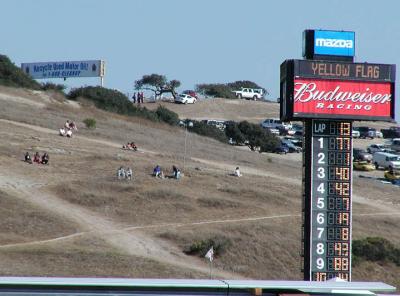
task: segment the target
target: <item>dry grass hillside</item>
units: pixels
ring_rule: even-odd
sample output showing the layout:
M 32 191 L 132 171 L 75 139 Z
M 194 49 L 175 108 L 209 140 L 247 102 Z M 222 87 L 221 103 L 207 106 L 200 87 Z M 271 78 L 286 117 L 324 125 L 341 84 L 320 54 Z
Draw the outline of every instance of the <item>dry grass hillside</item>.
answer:
M 187 151 L 184 159 L 185 130 L 137 118 L 129 118 L 100 111 L 84 104 L 66 101 L 56 94 L 0 87 L 0 223 L 0 275 L 153 277 L 160 278 L 208 278 L 210 269 L 204 258 L 186 255 L 183 251 L 193 244 L 213 239 L 221 244 L 223 251 L 215 260 L 213 273 L 216 278 L 287 279 L 301 279 L 300 264 L 301 182 L 301 158 L 299 154 L 283 155 L 255 153 L 192 134 L 186 135 Z M 400 189 L 357 177 L 354 181 L 353 237 L 381 236 L 400 246 Z M 207 117 L 257 121 L 268 116 L 262 113 L 267 112 L 277 117 L 278 104 L 243 101 L 231 101 L 227 103 L 215 100 L 201 102 L 191 111 L 188 106 L 170 104 L 173 110 L 185 108 L 180 116 L 195 118 Z M 366 262 L 356 265 L 353 270 L 353 280 L 379 280 L 399 286 L 399 267 L 391 264 Z M 152 178 L 152 168 L 157 164 L 161 165 L 168 176 L 174 164 L 183 169 L 184 176 L 181 180 Z M 25 151 L 50 153 L 50 165 L 30 165 L 22 161 Z M 72 139 L 60 137 L 57 130 L 69 118 L 77 123 L 79 130 Z M 116 180 L 116 169 L 120 166 L 131 166 L 134 172 L 134 181 Z M 134 140 L 140 148 L 137 152 L 121 150 L 121 145 Z M 95 130 L 86 129 L 82 121 L 86 118 L 95 118 L 98 124 Z M 229 174 L 239 165 L 244 176 L 238 179 Z

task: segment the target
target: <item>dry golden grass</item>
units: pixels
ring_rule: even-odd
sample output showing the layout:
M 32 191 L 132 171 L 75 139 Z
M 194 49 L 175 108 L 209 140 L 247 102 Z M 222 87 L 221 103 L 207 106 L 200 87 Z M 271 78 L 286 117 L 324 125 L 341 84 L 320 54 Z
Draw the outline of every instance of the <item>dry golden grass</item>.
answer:
M 45 99 L 43 94 L 0 87 L 0 160 L 2 167 L 0 174 L 0 216 L 0 236 L 1 244 L 20 243 L 15 247 L 0 247 L 0 272 L 5 275 L 40 275 L 207 278 L 208 265 L 205 261 L 183 253 L 184 248 L 194 242 L 215 237 L 223 237 L 230 242 L 225 252 L 215 260 L 216 276 L 222 278 L 287 279 L 300 279 L 301 167 L 300 155 L 282 155 L 261 154 L 243 150 L 192 134 L 188 134 L 184 176 L 181 180 L 156 179 L 151 176 L 153 167 L 158 164 L 170 175 L 173 163 L 183 169 L 185 134 L 184 130 L 138 118 L 127 118 L 97 110 L 92 107 L 70 105 L 60 99 Z M 354 202 L 353 237 L 382 236 L 399 246 L 400 242 L 400 219 L 398 202 L 399 189 L 355 177 L 353 193 L 361 197 Z M 389 264 L 366 263 L 354 268 L 354 279 L 375 280 L 397 283 L 391 273 L 399 273 L 400 268 Z M 209 112 L 233 112 L 234 108 L 251 121 L 257 120 L 258 115 L 251 116 L 254 107 L 268 106 L 273 104 L 243 101 L 238 105 L 226 107 L 218 105 L 173 106 L 177 108 L 195 107 L 199 115 Z M 29 165 L 21 161 L 24 151 L 50 151 L 50 166 Z M 79 130 L 72 139 L 58 137 L 57 130 L 68 118 L 78 123 Z M 118 166 L 131 166 L 134 171 L 134 181 L 118 181 L 115 177 Z M 128 141 L 136 141 L 140 152 L 124 151 L 120 147 Z M 98 128 L 93 131 L 85 128 L 82 121 L 88 117 L 96 119 Z M 235 166 L 240 166 L 244 175 L 241 179 L 230 176 Z M 57 241 L 42 241 L 59 236 Z M 381 266 L 386 267 L 388 272 L 382 272 Z

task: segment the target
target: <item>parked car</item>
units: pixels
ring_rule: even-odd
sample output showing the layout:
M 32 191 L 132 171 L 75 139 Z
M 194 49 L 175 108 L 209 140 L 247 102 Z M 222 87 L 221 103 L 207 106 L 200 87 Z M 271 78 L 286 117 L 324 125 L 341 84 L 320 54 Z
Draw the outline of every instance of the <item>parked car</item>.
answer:
M 179 94 L 175 99 L 175 103 L 190 104 L 194 104 L 197 100 L 196 98 L 187 94 Z
M 385 179 L 387 179 L 389 181 L 399 180 L 400 178 L 400 170 L 396 170 L 392 169 L 392 170 L 385 171 L 384 174 Z
M 303 143 L 302 139 L 294 136 L 285 136 L 284 139 L 287 140 L 288 140 L 296 146 L 301 148 L 303 147 Z
M 287 146 L 283 145 L 279 145 L 275 148 L 274 152 L 280 154 L 287 154 L 289 152 L 289 148 Z
M 358 130 L 360 133 L 360 138 L 370 138 L 372 139 L 376 137 L 376 129 L 364 126 L 362 126 L 355 129 Z
M 223 131 L 225 130 L 227 124 L 226 121 L 220 120 L 202 120 L 202 122 L 208 125 L 214 126 L 219 129 Z
M 375 170 L 375 166 L 369 161 L 354 161 L 353 164 L 353 168 L 354 170 L 367 171 L 371 171 Z
M 381 131 L 376 130 L 375 133 L 377 138 L 383 138 L 383 135 Z
M 263 89 L 262 89 L 242 88 L 240 91 L 233 91 L 234 95 L 240 99 L 244 98 L 247 99 L 254 99 L 252 100 L 262 99 L 264 95 L 264 93 Z
M 371 144 L 371 145 L 367 147 L 367 151 L 372 154 L 376 152 L 385 152 L 388 147 L 386 145 L 382 144 Z
M 400 126 L 392 126 L 388 129 L 381 129 L 381 133 L 382 133 L 384 138 L 400 138 Z
M 373 154 L 373 162 L 377 170 L 380 166 L 386 169 L 400 169 L 400 156 L 393 154 L 392 154 L 385 152 L 377 152 Z
M 391 149 L 398 152 L 400 151 L 400 138 L 394 138 L 390 143 L 389 148 L 390 146 L 390 150 Z
M 275 128 L 268 128 L 269 131 L 273 134 L 277 136 L 281 135 L 280 134 L 280 130 Z
M 353 128 L 352 133 L 352 137 L 355 138 L 360 138 L 360 131 L 357 129 Z
M 191 96 L 197 99 L 198 99 L 198 96 L 196 92 L 192 90 L 186 90 L 181 93 L 189 95 Z
M 363 149 L 358 148 L 354 148 L 353 151 L 353 157 L 354 161 L 372 161 L 373 156 L 365 150 Z
M 291 140 L 284 139 L 281 141 L 281 145 L 287 146 L 289 151 L 287 152 L 291 153 L 295 152 L 298 153 L 302 151 L 302 148 L 298 146 L 294 145 L 295 144 L 290 141 Z
M 286 123 L 278 119 L 265 119 L 262 123 L 261 121 L 261 126 L 264 128 L 273 128 L 281 130 L 287 130 L 285 131 L 292 129 L 292 125 L 290 122 Z

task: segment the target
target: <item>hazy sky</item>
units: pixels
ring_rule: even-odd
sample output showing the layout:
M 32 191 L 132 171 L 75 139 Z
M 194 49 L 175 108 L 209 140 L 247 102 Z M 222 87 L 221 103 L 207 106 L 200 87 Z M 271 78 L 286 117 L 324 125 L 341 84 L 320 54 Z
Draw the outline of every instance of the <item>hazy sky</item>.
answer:
M 400 64 L 400 1 L 394 0 L 325 1 L 321 0 L 300 1 L 234 0 L 118 0 L 0 0 L 2 14 L 0 20 L 0 53 L 8 55 L 18 66 L 23 62 L 37 62 L 90 59 L 104 59 L 106 63 L 105 87 L 117 89 L 125 93 L 133 91 L 133 82 L 146 74 L 156 73 L 166 75 L 168 79 L 179 79 L 182 83 L 181 90 L 194 88 L 197 83 L 222 83 L 240 80 L 251 80 L 269 90 L 271 100 L 279 97 L 279 66 L 284 59 L 301 58 L 302 36 L 303 29 L 326 29 L 356 31 L 356 62 L 368 62 Z M 54 81 L 71 87 L 86 84 L 90 85 L 98 83 L 99 79 L 71 79 Z

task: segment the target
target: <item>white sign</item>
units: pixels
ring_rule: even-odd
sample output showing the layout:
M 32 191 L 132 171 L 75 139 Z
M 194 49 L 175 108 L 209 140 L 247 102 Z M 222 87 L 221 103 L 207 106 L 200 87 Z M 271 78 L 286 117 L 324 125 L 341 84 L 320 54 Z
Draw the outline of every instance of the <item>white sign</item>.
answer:
M 35 79 L 58 78 L 81 77 L 103 77 L 105 74 L 105 62 L 101 60 L 86 60 L 84 61 L 73 61 L 51 62 L 25 63 L 21 63 L 21 68 L 24 72 L 30 76 Z

